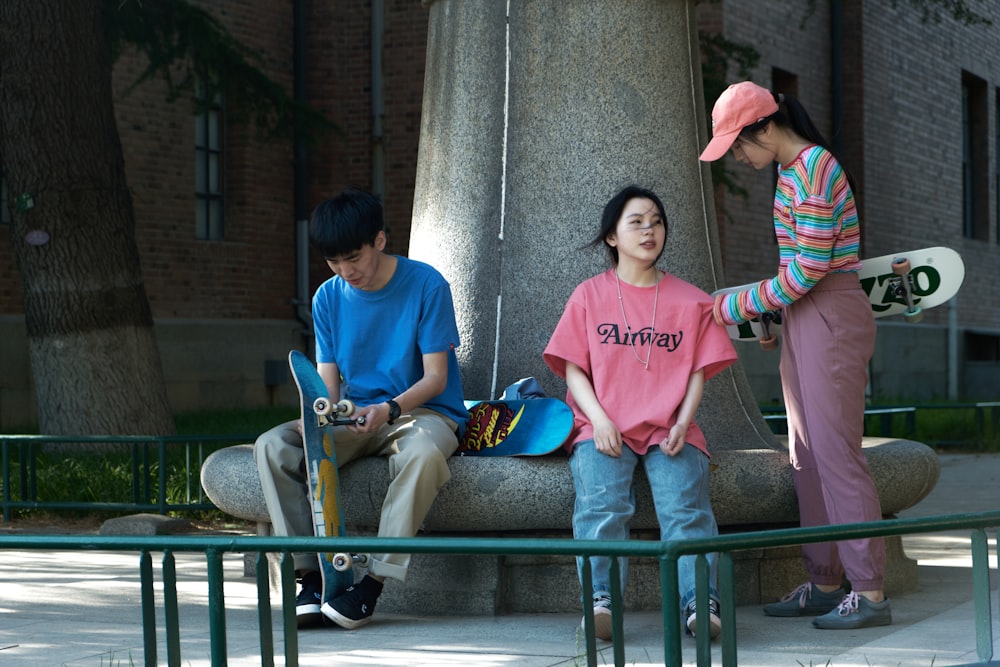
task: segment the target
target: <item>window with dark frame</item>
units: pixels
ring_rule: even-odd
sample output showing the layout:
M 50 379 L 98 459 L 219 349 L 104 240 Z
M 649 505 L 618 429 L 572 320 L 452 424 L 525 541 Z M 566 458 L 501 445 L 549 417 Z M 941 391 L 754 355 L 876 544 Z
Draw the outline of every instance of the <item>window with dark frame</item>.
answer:
M 992 334 L 967 331 L 965 333 L 965 340 L 966 360 L 974 362 L 1000 362 L 1000 336 Z
M 221 240 L 225 239 L 224 208 L 223 147 L 223 112 L 221 98 L 217 96 L 213 102 L 207 105 L 203 112 L 196 116 L 195 125 L 195 151 L 196 239 L 201 240 Z
M 988 135 L 987 83 L 982 79 L 968 72 L 962 72 L 962 91 L 962 215 L 963 235 L 968 238 L 985 241 L 989 238 Z

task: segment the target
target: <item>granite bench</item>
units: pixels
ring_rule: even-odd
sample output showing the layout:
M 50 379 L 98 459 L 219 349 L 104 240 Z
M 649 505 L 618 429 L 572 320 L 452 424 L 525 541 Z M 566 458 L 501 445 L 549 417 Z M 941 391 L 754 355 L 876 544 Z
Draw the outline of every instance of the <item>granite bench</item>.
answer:
M 448 462 L 453 478 L 443 487 L 423 526 L 426 535 L 570 537 L 574 490 L 567 457 L 559 454 L 542 457 L 493 458 L 453 456 Z M 405 585 L 390 581 L 380 602 L 380 609 L 402 612 L 491 614 L 501 612 L 565 611 L 579 609 L 579 588 L 573 559 L 550 557 L 441 555 L 415 554 Z M 795 525 L 799 518 L 787 451 L 755 449 L 713 452 L 711 490 L 713 507 L 722 533 Z M 928 446 L 909 440 L 866 439 L 865 449 L 878 489 L 884 516 L 892 516 L 922 500 L 936 484 L 940 469 L 936 454 Z M 257 523 L 259 534 L 270 534 L 270 525 L 253 456 L 253 445 L 236 445 L 216 451 L 202 464 L 201 479 L 207 495 L 221 511 Z M 737 601 L 745 605 L 773 599 L 805 579 L 797 546 L 734 553 L 738 582 Z M 382 457 L 361 459 L 343 468 L 341 494 L 350 534 L 375 535 L 382 502 L 389 483 L 387 464 Z M 630 581 L 625 593 L 627 609 L 659 608 L 658 564 L 638 559 L 631 564 Z M 649 488 L 643 473 L 638 471 L 635 484 L 637 508 L 631 527 L 634 539 L 658 539 L 658 529 Z M 890 539 L 890 568 L 886 589 L 899 593 L 916 585 L 916 564 L 904 556 L 899 538 Z

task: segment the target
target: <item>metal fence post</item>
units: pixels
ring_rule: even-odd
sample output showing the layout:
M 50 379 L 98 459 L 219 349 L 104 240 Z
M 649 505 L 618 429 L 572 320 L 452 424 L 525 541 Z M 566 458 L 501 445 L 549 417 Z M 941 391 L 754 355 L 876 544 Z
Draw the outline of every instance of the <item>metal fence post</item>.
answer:
M 262 667 L 274 667 L 274 650 L 272 617 L 270 601 L 270 582 L 267 556 L 265 552 L 258 552 L 255 559 L 256 579 L 258 606 L 258 622 L 261 653 Z
M 146 667 L 157 667 L 158 663 L 157 655 L 156 632 L 155 604 L 151 556 L 148 550 L 141 550 L 139 567 L 140 571 L 141 608 L 144 645 L 144 660 Z
M 664 662 L 667 667 L 681 667 L 682 663 L 681 640 L 679 632 L 680 623 L 679 596 L 678 557 L 675 550 L 671 549 L 660 557 L 661 597 L 661 607 L 663 620 L 664 642 Z
M 164 549 L 162 564 L 162 578 L 164 606 L 165 628 L 167 643 L 167 655 L 169 667 L 180 667 L 181 663 L 180 624 L 176 583 L 176 571 L 174 555 L 170 549 Z
M 971 544 L 973 571 L 973 597 L 975 612 L 976 640 L 978 657 L 985 662 L 991 660 L 993 656 L 992 617 L 991 616 L 988 541 L 985 530 L 980 528 L 973 531 L 971 539 Z
M 208 586 L 208 603 L 211 644 L 211 663 L 213 667 L 225 667 L 227 663 L 227 647 L 225 613 L 222 553 L 217 549 L 209 547 L 206 551 Z

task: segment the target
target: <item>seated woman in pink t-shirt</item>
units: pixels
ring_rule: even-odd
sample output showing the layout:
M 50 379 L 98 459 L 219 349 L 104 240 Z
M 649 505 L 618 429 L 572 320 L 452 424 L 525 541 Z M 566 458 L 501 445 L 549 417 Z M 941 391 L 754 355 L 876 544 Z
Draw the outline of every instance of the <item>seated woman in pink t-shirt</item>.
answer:
M 704 382 L 734 362 L 737 355 L 724 329 L 713 321 L 711 298 L 706 292 L 656 267 L 665 245 L 667 230 L 663 203 L 653 192 L 631 185 L 617 194 L 605 207 L 599 232 L 589 246 L 605 246 L 611 258 L 611 269 L 581 283 L 572 294 L 543 355 L 551 370 L 567 381 L 567 400 L 576 418 L 569 446 L 576 493 L 573 523 L 576 539 L 601 540 L 628 540 L 629 522 L 635 511 L 632 483 L 634 468 L 641 461 L 650 482 L 662 538 L 668 540 L 714 536 L 719 534 L 709 498 L 709 462 L 705 437 L 693 419 L 702 396 Z M 610 557 L 593 557 L 592 561 L 593 601 L 597 636 L 610 640 Z M 679 559 L 680 599 L 689 632 L 695 629 L 695 585 L 694 556 Z M 709 556 L 712 589 L 709 609 L 712 638 L 721 630 L 716 582 L 716 556 Z M 627 560 L 619 559 L 623 590 L 627 572 Z

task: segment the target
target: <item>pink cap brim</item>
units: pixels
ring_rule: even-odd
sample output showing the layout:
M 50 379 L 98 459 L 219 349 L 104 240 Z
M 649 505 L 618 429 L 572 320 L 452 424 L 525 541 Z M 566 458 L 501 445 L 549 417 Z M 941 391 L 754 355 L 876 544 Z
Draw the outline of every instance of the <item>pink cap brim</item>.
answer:
M 729 151 L 739 134 L 739 130 L 735 132 L 714 136 L 698 158 L 702 161 L 711 162 L 720 159 Z

